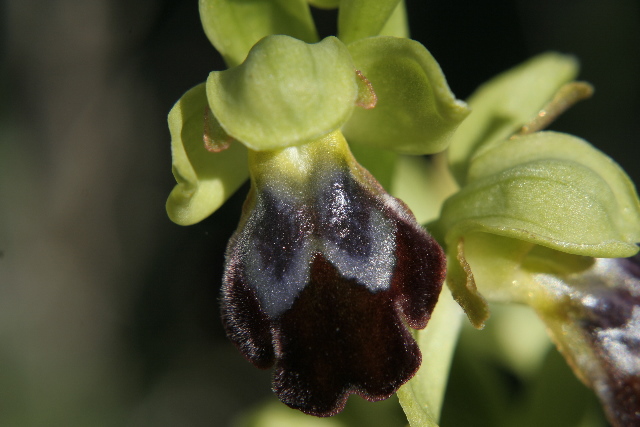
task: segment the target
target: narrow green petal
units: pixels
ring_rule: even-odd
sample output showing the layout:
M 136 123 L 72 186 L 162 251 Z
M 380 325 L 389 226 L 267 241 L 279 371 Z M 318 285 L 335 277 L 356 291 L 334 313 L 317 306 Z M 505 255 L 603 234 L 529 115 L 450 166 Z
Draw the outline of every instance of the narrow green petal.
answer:
M 339 7 L 340 1 L 341 0 L 308 0 L 308 3 L 313 6 L 322 9 L 334 9 Z
M 170 111 L 168 119 L 172 142 L 172 170 L 177 183 L 167 200 L 166 207 L 170 219 L 179 225 L 188 225 L 196 223 L 207 217 L 221 206 L 239 187 L 248 177 L 246 147 L 234 141 L 229 148 L 219 153 L 208 152 L 203 141 L 205 112 L 208 107 L 204 82 L 186 92 Z
M 266 36 L 273 34 L 285 34 L 310 43 L 316 42 L 318 38 L 308 4 L 305 0 L 244 0 L 240 1 L 228 0 L 200 0 L 199 4 L 201 21 L 205 32 L 210 41 L 221 54 L 229 67 L 235 66 L 242 63 L 253 45 Z
M 515 238 L 572 254 L 599 257 L 623 257 L 633 255 L 637 250 L 635 245 L 638 227 L 638 222 L 628 224 L 620 218 L 622 212 L 620 202 L 616 196 L 619 186 L 612 187 L 595 171 L 576 162 L 553 159 L 542 159 L 525 163 L 495 174 L 474 181 L 445 202 L 442 213 L 440 227 L 446 231 L 447 245 L 453 245 L 462 236 L 475 232 L 485 232 Z
M 468 164 L 476 150 L 481 146 L 505 139 L 517 131 L 534 117 L 554 95 L 562 85 L 574 79 L 579 69 L 576 60 L 572 57 L 555 53 L 546 53 L 533 58 L 518 66 L 496 77 L 483 85 L 467 100 L 473 112 L 458 129 L 452 139 L 449 154 L 451 166 L 458 182 L 465 183 Z
M 338 37 L 345 43 L 350 43 L 360 39 L 379 35 L 384 26 L 394 11 L 400 0 L 378 0 L 374 1 L 366 0 L 341 0 L 340 5 L 338 19 Z
M 369 79 L 378 98 L 377 106 L 371 110 L 356 109 L 343 130 L 349 141 L 387 149 L 406 154 L 427 154 L 442 151 L 448 146 L 449 139 L 469 111 L 464 103 L 455 99 L 438 64 L 424 46 L 414 40 L 383 36 L 356 41 L 348 46 L 356 67 Z
M 487 302 L 482 294 L 478 291 L 474 274 L 466 258 L 467 254 L 465 250 L 465 241 L 461 238 L 455 246 L 456 252 L 452 254 L 448 254 L 448 266 L 446 282 L 451 292 L 454 299 L 464 311 L 472 325 L 478 329 L 484 328 L 485 323 L 490 314 L 489 308 Z
M 253 150 L 269 150 L 304 144 L 340 128 L 350 116 L 354 108 L 358 90 L 354 65 L 347 49 L 336 37 L 329 37 L 316 44 L 308 44 L 287 36 L 267 36 L 252 49 L 244 64 L 228 70 L 212 72 L 207 81 L 207 94 L 210 107 L 224 129 L 231 135 Z
M 404 0 L 400 0 L 386 23 L 378 35 L 409 38 L 409 32 L 408 21 L 405 2 Z
M 447 289 L 443 289 L 436 307 L 429 322 L 428 328 L 414 332 L 421 351 L 424 362 L 415 376 L 397 392 L 401 404 L 411 426 L 416 427 L 437 427 L 447 382 L 452 357 L 458 337 L 462 317 L 460 309 L 455 303 Z

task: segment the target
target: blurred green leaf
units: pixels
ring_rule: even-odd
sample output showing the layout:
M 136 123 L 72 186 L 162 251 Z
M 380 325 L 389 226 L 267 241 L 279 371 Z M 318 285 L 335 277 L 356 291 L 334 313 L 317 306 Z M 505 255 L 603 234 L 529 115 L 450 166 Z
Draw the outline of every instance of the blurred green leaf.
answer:
M 319 418 L 307 415 L 299 411 L 290 408 L 280 402 L 273 401 L 260 406 L 249 415 L 243 417 L 234 423 L 234 427 L 348 427 L 348 425 L 335 418 Z
M 457 186 L 450 174 L 445 156 L 432 156 L 428 158 L 420 156 L 399 155 L 396 160 L 392 182 L 391 193 L 405 202 L 413 212 L 418 223 L 425 224 L 438 218 L 443 202 L 457 190 Z M 430 230 L 433 235 L 434 230 Z
M 597 405 L 593 393 L 574 376 L 562 356 L 555 349 L 551 348 L 534 376 L 531 377 L 524 396 L 510 412 L 510 422 L 506 425 L 516 425 L 520 427 L 579 427 L 586 417 L 593 417 L 589 413 L 589 409 Z

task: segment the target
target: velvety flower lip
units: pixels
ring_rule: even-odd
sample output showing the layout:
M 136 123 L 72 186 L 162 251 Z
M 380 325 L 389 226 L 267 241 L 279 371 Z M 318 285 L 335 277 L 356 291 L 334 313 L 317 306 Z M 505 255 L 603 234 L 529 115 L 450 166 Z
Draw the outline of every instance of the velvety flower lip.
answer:
M 270 167 L 252 167 L 252 187 L 239 228 L 229 244 L 222 298 L 222 316 L 228 335 L 246 358 L 261 369 L 275 365 L 273 388 L 278 397 L 289 406 L 316 416 L 333 416 L 344 407 L 349 394 L 356 393 L 371 401 L 386 399 L 414 375 L 421 363 L 420 349 L 406 327 L 424 328 L 437 301 L 444 278 L 445 264 L 442 248 L 417 223 L 405 205 L 385 192 L 370 175 L 354 161 L 340 132 L 312 143 L 326 154 L 304 165 L 301 179 L 284 179 Z M 290 147 L 304 159 L 307 147 Z M 255 153 L 254 163 L 260 163 L 261 153 Z

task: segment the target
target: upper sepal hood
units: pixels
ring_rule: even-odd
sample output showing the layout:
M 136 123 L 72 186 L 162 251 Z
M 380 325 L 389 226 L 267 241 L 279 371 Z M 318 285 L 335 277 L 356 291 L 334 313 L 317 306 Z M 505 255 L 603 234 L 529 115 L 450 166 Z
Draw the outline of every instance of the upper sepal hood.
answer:
M 226 132 L 254 151 L 271 150 L 307 143 L 339 128 L 347 121 L 355 107 L 358 91 L 355 68 L 346 46 L 333 36 L 312 45 L 284 35 L 272 35 L 263 39 L 252 48 L 245 61 L 241 65 L 222 71 L 212 71 L 207 81 L 207 95 L 211 110 Z

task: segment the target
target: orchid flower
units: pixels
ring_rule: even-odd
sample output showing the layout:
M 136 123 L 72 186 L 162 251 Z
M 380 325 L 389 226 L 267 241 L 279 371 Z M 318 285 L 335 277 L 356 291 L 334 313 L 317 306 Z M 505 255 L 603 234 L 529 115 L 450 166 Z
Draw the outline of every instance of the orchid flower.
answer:
M 273 390 L 282 402 L 309 415 L 328 416 L 341 412 L 350 393 L 372 401 L 385 399 L 397 392 L 411 426 L 436 426 L 460 319 L 454 299 L 477 329 L 489 321 L 489 302 L 527 304 L 536 311 L 579 378 L 595 390 L 614 426 L 632 426 L 640 422 L 640 290 L 637 257 L 640 228 L 640 204 L 635 188 L 620 167 L 581 138 L 543 130 L 573 103 L 590 96 L 591 86 L 575 81 L 577 60 L 557 53 L 543 54 L 484 84 L 465 104 L 454 97 L 435 58 L 418 42 L 408 39 L 403 0 L 312 0 L 313 7 L 338 8 L 338 36 L 319 40 L 306 0 L 247 2 L 200 0 L 200 13 L 205 33 L 230 68 L 211 72 L 206 81 L 186 92 L 169 113 L 175 186 L 166 204 L 169 217 L 179 225 L 195 224 L 215 212 L 248 178 L 251 185 L 236 232 L 228 243 L 221 301 L 222 320 L 228 336 L 244 357 L 259 368 L 273 368 Z M 435 153 L 430 162 L 420 156 Z
M 444 202 L 440 216 L 434 225 L 447 248 L 449 265 L 446 282 L 474 325 L 480 328 L 489 316 L 487 301 L 527 304 L 534 309 L 547 326 L 552 338 L 579 378 L 597 393 L 612 425 L 631 426 L 640 423 L 640 328 L 638 321 L 640 288 L 637 261 L 624 259 L 637 253 L 640 240 L 640 204 L 633 184 L 619 166 L 585 141 L 570 135 L 541 130 L 556 116 L 577 100 L 590 96 L 592 89 L 588 84 L 573 81 L 578 66 L 573 58 L 556 54 L 546 54 L 535 58 L 485 84 L 468 101 L 477 114 L 463 123 L 454 137 L 448 158 L 461 189 Z
M 260 369 L 274 366 L 273 389 L 284 403 L 311 415 L 326 416 L 339 412 L 352 392 L 370 400 L 386 399 L 414 375 L 421 363 L 421 352 L 405 324 L 413 328 L 425 328 L 444 282 L 445 257 L 438 243 L 419 225 L 406 205 L 386 192 L 381 184 L 355 159 L 344 136 L 370 155 L 377 152 L 424 154 L 441 151 L 469 109 L 453 97 L 435 60 L 422 45 L 406 38 L 341 34 L 348 44 L 333 36 L 316 42 L 313 29 L 305 26 L 303 41 L 291 36 L 299 35 L 293 26 L 290 35 L 253 34 L 252 42 L 236 45 L 223 21 L 231 21 L 243 6 L 230 2 L 200 2 L 205 30 L 231 66 L 228 70 L 212 72 L 205 83 L 188 91 L 169 114 L 174 162 L 174 175 L 178 183 L 166 204 L 170 217 L 179 224 L 192 224 L 214 212 L 249 175 L 252 184 L 237 231 L 229 243 L 222 296 L 222 318 L 229 337 L 245 357 Z M 286 13 L 285 6 L 267 2 L 272 14 Z M 308 17 L 308 5 L 291 1 L 298 12 Z M 352 28 L 349 19 L 362 19 L 355 11 L 352 18 L 342 16 L 344 28 Z M 387 18 L 397 6 L 388 1 Z

